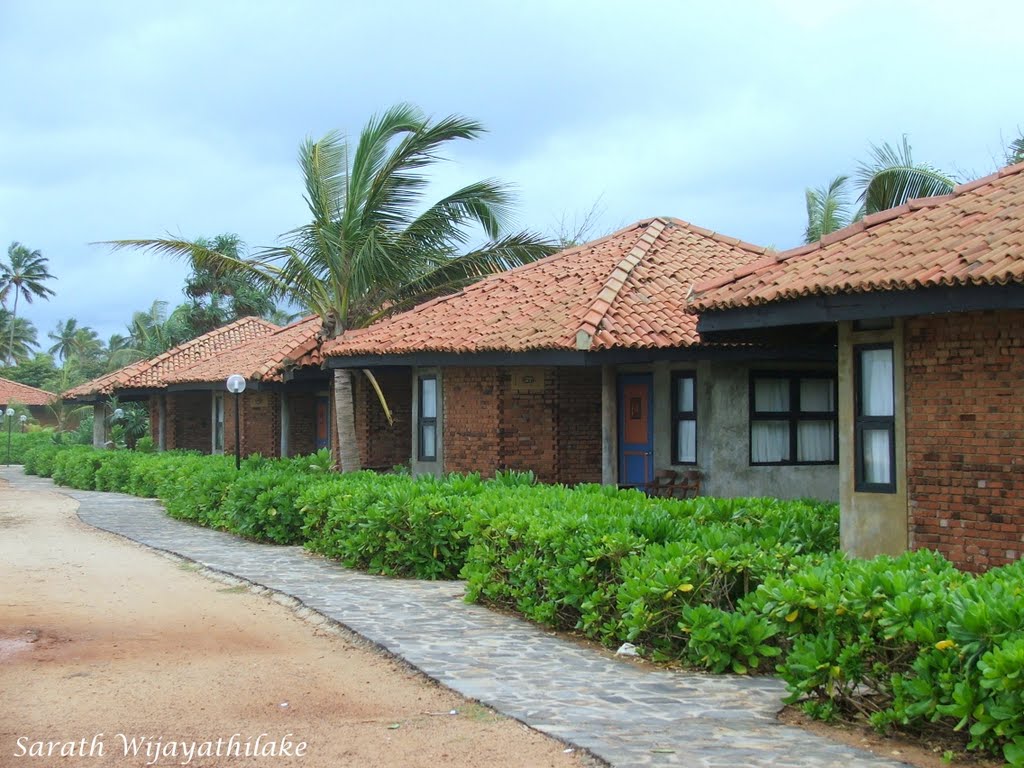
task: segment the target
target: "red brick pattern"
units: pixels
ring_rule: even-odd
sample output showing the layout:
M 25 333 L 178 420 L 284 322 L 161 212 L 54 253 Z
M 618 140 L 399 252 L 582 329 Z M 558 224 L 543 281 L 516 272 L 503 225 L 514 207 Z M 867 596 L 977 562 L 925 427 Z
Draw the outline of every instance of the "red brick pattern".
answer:
M 688 310 L 693 313 L 764 304 L 768 302 L 813 295 L 898 290 L 940 286 L 1004 284 L 1024 281 L 1024 261 L 1019 257 L 1024 249 L 1024 162 L 958 187 L 951 195 L 913 200 L 902 206 L 874 214 L 815 243 L 773 255 L 723 275 L 700 282 Z
M 446 472 L 466 472 L 479 471 L 485 476 L 492 476 L 496 469 L 502 468 L 501 430 L 501 402 L 502 386 L 500 368 L 445 368 L 443 372 L 443 413 L 444 467 Z
M 914 318 L 905 325 L 905 363 L 908 489 L 910 502 L 910 536 L 912 547 L 937 549 L 962 568 L 978 571 L 1017 560 L 1024 550 L 1024 351 L 1024 311 L 971 313 Z
M 212 444 L 211 392 L 167 394 L 166 419 L 167 432 L 165 449 L 195 450 L 204 453 L 210 453 Z
M 601 478 L 601 378 L 599 369 L 544 368 L 537 373 L 542 379 L 537 386 L 522 386 L 515 368 L 446 368 L 443 372 L 444 404 L 444 471 L 477 472 L 491 477 L 497 469 L 532 470 L 540 481 L 573 484 L 581 482 L 599 482 Z
M 289 413 L 289 426 L 288 443 L 290 456 L 307 455 L 316 452 L 316 410 L 317 396 L 312 393 L 290 393 L 287 398 Z
M 359 371 L 353 371 L 356 431 L 362 467 L 370 469 L 388 470 L 397 465 L 408 465 L 411 454 L 412 428 L 412 384 L 410 369 L 378 370 L 373 373 L 392 412 L 393 423 L 389 424 L 380 401 L 365 375 Z
M 272 392 L 257 392 L 247 391 L 240 395 L 238 404 L 241 421 L 241 456 L 259 454 L 265 457 L 278 457 L 280 453 L 280 407 L 277 394 Z M 225 454 L 235 454 L 235 395 L 229 394 L 224 395 L 225 413 Z
M 558 461 L 558 481 L 568 484 L 586 483 L 600 483 L 602 478 L 601 408 L 602 389 L 601 370 L 597 368 L 559 368 L 557 380 L 558 394 L 558 428 L 557 439 Z

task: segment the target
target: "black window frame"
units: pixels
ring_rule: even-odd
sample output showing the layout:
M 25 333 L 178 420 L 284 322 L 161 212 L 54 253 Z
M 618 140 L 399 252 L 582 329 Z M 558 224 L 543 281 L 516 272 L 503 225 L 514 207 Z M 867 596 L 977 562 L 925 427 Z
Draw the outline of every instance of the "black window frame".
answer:
M 750 466 L 838 466 L 839 447 L 838 424 L 838 376 L 836 371 L 810 370 L 799 371 L 785 370 L 756 370 L 749 373 L 748 416 L 748 461 Z M 775 462 L 753 461 L 753 430 L 757 421 L 784 421 L 788 423 L 789 435 L 789 459 Z M 798 461 L 798 424 L 807 421 L 831 421 L 833 425 L 833 459 L 825 461 Z M 781 379 L 789 382 L 789 411 L 756 412 L 755 384 L 758 379 Z M 800 411 L 800 382 L 807 379 L 828 379 L 832 382 L 833 411 Z
M 673 418 L 672 423 L 672 460 L 673 465 L 697 466 L 699 436 L 697 432 L 699 424 L 697 414 L 698 403 L 697 382 L 697 371 L 674 371 L 672 375 Z M 694 449 L 694 461 L 685 461 L 680 458 L 678 441 L 679 433 L 679 426 L 681 421 L 693 421 L 695 426 Z M 688 380 L 692 382 L 693 396 L 692 411 L 678 411 L 680 382 L 683 380 Z
M 897 492 L 895 413 L 897 408 L 895 375 L 896 365 L 894 344 L 890 342 L 853 344 L 854 380 L 854 488 L 855 492 L 893 494 Z M 892 358 L 893 382 L 893 414 L 889 416 L 865 416 L 862 412 L 862 367 L 861 352 L 880 349 L 889 349 Z M 875 430 L 885 428 L 889 434 L 891 481 L 887 483 L 869 483 L 864 480 L 863 432 L 867 430 Z
M 421 462 L 437 462 L 437 446 L 438 436 L 436 415 L 438 408 L 438 378 L 436 374 L 417 375 L 417 403 L 418 407 L 417 418 L 417 460 Z M 424 417 L 423 405 L 424 401 L 423 386 L 423 381 L 433 381 L 435 402 L 434 407 L 435 417 Z M 424 454 L 423 437 L 423 428 L 428 425 L 434 426 L 434 441 L 432 454 Z

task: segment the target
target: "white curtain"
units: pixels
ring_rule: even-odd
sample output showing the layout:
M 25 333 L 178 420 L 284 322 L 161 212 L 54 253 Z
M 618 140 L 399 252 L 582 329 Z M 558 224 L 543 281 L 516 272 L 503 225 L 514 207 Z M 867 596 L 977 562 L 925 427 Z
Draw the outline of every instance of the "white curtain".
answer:
M 421 392 L 421 405 L 422 413 L 420 414 L 421 418 L 436 418 L 436 405 L 437 401 L 436 392 L 436 378 L 424 378 L 420 380 Z
M 696 421 L 692 420 L 680 420 L 678 423 L 678 431 L 677 458 L 680 463 L 696 463 Z
M 864 429 L 863 434 L 863 452 L 864 482 L 874 484 L 887 484 L 893 481 L 893 469 L 891 465 L 890 438 L 890 432 L 886 429 Z
M 789 421 L 754 421 L 751 430 L 751 458 L 753 463 L 765 463 L 789 461 Z
M 862 416 L 892 416 L 894 412 L 893 354 L 891 349 L 872 349 L 861 351 L 861 390 Z
M 790 409 L 789 398 L 789 380 L 778 378 L 754 379 L 754 412 L 785 412 Z
M 679 378 L 677 390 L 677 412 L 694 412 L 694 378 Z
M 834 450 L 835 446 L 835 424 L 831 421 L 800 421 L 797 428 L 797 460 L 801 462 L 823 462 L 835 460 Z
M 833 412 L 835 408 L 835 391 L 832 379 L 800 379 L 800 411 L 805 412 Z

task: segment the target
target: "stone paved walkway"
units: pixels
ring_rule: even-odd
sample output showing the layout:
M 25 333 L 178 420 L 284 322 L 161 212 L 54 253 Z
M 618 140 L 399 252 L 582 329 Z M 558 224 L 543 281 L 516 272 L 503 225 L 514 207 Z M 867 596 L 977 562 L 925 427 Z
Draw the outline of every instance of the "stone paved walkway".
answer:
M 776 679 L 696 675 L 653 669 L 608 657 L 509 616 L 462 602 L 462 584 L 387 579 L 350 570 L 297 548 L 261 545 L 168 518 L 157 502 L 119 494 L 57 488 L 48 480 L 23 475 L 19 466 L 0 470 L 0 475 L 17 488 L 56 491 L 79 501 L 79 516 L 85 523 L 291 596 L 399 656 L 448 687 L 546 733 L 586 749 L 615 766 L 683 765 L 687 766 L 874 767 L 901 765 L 779 723 L 775 717 L 784 690 Z

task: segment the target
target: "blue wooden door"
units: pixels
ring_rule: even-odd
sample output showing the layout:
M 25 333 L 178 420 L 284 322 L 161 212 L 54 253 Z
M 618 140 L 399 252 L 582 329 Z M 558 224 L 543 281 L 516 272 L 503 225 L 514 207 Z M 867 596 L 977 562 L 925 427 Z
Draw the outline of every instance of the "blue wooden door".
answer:
M 651 405 L 652 400 L 653 378 L 651 374 L 620 375 L 618 383 L 619 441 L 619 486 L 642 485 L 653 481 L 653 417 Z

